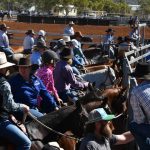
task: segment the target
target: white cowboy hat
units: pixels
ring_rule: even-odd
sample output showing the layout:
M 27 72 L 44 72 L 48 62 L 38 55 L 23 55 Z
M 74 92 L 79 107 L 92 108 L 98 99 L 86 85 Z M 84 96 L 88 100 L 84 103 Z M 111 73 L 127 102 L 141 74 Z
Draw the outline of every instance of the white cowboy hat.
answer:
M 12 63 L 8 62 L 6 56 L 4 52 L 0 52 L 0 69 L 9 67 L 14 65 L 16 64 Z
M 46 34 L 47 33 L 43 30 L 39 30 L 38 35 L 45 36 Z
M 71 41 L 70 36 L 63 36 L 63 40 L 66 42 L 70 42 Z
M 56 142 L 49 142 L 48 145 L 51 146 L 58 148 L 60 150 L 65 150 L 62 148 L 60 148 L 59 144 Z
M 74 22 L 73 21 L 69 21 L 70 26 L 71 25 L 74 25 Z

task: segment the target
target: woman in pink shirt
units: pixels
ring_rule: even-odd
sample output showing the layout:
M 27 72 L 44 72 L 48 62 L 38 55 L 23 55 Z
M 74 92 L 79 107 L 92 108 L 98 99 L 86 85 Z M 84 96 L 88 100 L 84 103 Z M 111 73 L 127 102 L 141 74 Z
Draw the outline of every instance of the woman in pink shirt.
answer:
M 63 101 L 60 99 L 56 89 L 54 85 L 53 71 L 54 69 L 55 61 L 59 59 L 56 53 L 50 50 L 46 50 L 42 55 L 42 63 L 41 68 L 39 68 L 36 75 L 42 80 L 47 89 L 51 94 L 52 95 L 54 96 L 59 105 L 63 104 Z

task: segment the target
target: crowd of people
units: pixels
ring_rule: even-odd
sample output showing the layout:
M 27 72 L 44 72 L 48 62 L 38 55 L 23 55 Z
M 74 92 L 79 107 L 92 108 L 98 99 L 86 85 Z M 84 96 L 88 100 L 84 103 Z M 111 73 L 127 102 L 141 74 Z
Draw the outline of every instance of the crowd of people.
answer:
M 50 45 L 50 49 L 46 43 L 46 32 L 43 30 L 39 30 L 37 37 L 34 30 L 29 30 L 25 33 L 26 35 L 23 42 L 23 51 L 24 57 L 20 58 L 18 64 L 8 62 L 8 60 L 14 53 L 9 44 L 7 33 L 8 28 L 5 23 L 0 25 L 0 100 L 0 131 L 0 137 L 6 139 L 12 143 L 18 148 L 15 149 L 29 150 L 31 146 L 31 142 L 25 133 L 16 126 L 16 122 L 22 121 L 24 113 L 28 113 L 29 112 L 38 118 L 50 112 L 59 110 L 61 106 L 65 106 L 68 102 L 74 104 L 79 98 L 76 92 L 76 89 L 85 91 L 89 87 L 90 83 L 86 81 L 79 81 L 76 76 L 80 74 L 78 68 L 83 68 L 88 62 L 82 50 L 81 41 L 83 34 L 79 31 L 75 32 L 73 28 L 74 22 L 70 21 L 68 25 L 64 30 L 64 35 L 62 39 L 59 39 L 55 45 Z M 127 144 L 135 139 L 141 150 L 146 150 L 150 149 L 150 124 L 150 117 L 149 113 L 150 109 L 150 63 L 138 63 L 134 72 L 130 75 L 136 78 L 139 84 L 132 91 L 130 97 L 130 104 L 132 113 L 131 120 L 129 124 L 129 129 L 130 131 L 117 135 L 112 134 L 109 124 L 112 119 L 115 119 L 115 115 L 107 114 L 103 108 L 98 108 L 93 110 L 89 113 L 88 120 L 85 125 L 85 136 L 81 143 L 80 150 L 96 150 L 100 149 L 105 150 L 110 150 L 110 145 Z M 111 58 L 117 58 L 121 64 L 124 57 L 124 53 L 131 50 L 136 50 L 137 46 L 135 43 L 140 40 L 140 35 L 138 31 L 138 27 L 133 25 L 131 28 L 132 30 L 129 35 L 124 38 L 120 37 L 117 38 L 117 43 L 114 37 L 114 30 L 110 28 L 106 29 L 106 34 L 103 39 L 103 53 L 108 55 Z M 15 66 L 16 64 L 19 70 L 7 78 L 9 67 Z

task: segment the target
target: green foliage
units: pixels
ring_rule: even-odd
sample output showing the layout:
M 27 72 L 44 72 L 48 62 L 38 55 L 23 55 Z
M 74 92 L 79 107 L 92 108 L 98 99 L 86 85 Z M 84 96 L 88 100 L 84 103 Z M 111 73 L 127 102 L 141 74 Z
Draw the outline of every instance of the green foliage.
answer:
M 150 14 L 150 0 L 139 0 L 139 4 L 141 5 L 141 8 L 140 8 L 142 12 L 142 14 Z
M 59 5 L 63 5 L 67 12 L 67 5 L 75 5 L 78 9 L 78 11 L 81 11 L 87 9 L 103 11 L 108 11 L 106 12 L 111 13 L 115 12 L 117 13 L 119 12 L 124 13 L 129 9 L 128 5 L 124 3 L 124 0 L 120 0 L 120 2 L 119 3 L 115 3 L 114 0 L 1 0 L 0 5 L 2 7 L 6 6 L 8 2 L 10 2 L 14 4 L 15 5 L 13 5 L 15 9 L 27 9 L 31 7 L 32 6 L 36 6 L 37 10 L 42 11 L 47 11 L 51 10 L 54 6 Z M 146 7 L 145 11 L 149 11 L 150 7 Z M 140 0 L 143 1 L 150 1 L 150 0 Z M 7 9 L 7 7 L 4 8 Z

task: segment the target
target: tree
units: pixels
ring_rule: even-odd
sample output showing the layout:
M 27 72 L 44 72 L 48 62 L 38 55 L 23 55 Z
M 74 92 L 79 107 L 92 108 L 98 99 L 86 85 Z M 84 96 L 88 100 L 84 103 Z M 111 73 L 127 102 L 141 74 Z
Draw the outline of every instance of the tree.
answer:
M 140 9 L 140 13 L 141 11 L 143 16 L 148 16 L 146 15 L 150 14 L 150 0 L 139 0 L 139 4 L 141 5 Z

